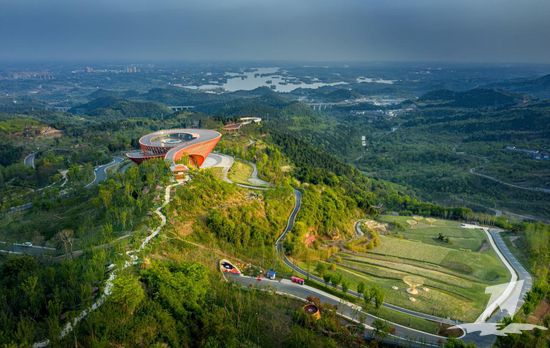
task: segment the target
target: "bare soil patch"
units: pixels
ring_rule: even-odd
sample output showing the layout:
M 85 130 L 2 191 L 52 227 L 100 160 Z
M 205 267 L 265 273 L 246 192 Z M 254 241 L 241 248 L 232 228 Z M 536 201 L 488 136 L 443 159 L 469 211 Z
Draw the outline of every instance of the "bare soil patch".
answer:
M 305 239 L 304 242 L 306 246 L 310 247 L 315 241 L 316 240 L 316 236 L 312 234 L 309 233 L 305 235 Z
M 545 299 L 537 306 L 532 314 L 528 316 L 527 321 L 528 323 L 533 324 L 537 324 L 541 322 L 549 313 L 550 315 L 550 303 Z
M 487 251 L 490 249 L 489 243 L 487 241 L 483 241 L 478 251 L 478 252 L 482 252 Z

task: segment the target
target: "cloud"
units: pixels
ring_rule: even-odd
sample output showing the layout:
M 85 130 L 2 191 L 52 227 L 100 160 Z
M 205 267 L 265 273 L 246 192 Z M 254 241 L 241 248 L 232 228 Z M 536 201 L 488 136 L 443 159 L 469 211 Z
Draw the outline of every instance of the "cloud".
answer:
M 471 0 L 369 0 L 297 0 L 226 0 L 222 1 L 204 0 L 187 1 L 171 0 L 150 1 L 142 0 L 51 0 L 47 1 L 29 0 L 8 1 L 0 0 L 0 60 L 30 59 L 71 60 L 286 60 L 316 61 L 429 60 L 524 62 L 550 62 L 550 47 L 544 43 L 550 35 L 550 2 L 541 0 L 514 1 L 510 0 L 475 1 Z

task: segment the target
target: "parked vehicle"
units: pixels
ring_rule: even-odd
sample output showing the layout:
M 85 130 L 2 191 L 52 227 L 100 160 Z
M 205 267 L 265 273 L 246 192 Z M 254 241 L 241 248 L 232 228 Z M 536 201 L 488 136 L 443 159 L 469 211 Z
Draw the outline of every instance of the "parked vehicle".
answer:
M 241 273 L 240 270 L 229 261 L 224 259 L 223 259 L 221 260 L 220 261 L 220 270 L 223 272 L 232 273 L 238 275 L 242 274 Z
M 300 285 L 304 285 L 304 279 L 294 276 L 291 276 L 291 281 Z
M 266 277 L 271 280 L 275 280 L 276 276 L 276 272 L 273 270 L 271 269 L 267 271 Z

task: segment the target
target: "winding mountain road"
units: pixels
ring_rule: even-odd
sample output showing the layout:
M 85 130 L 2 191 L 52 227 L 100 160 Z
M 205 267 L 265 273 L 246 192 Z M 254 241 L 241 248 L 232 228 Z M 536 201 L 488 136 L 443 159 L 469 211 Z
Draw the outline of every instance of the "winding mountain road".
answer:
M 115 156 L 112 161 L 106 164 L 98 166 L 94 168 L 94 178 L 91 182 L 83 187 L 88 188 L 98 184 L 106 180 L 107 176 L 107 170 L 113 166 L 119 164 L 125 159 L 120 157 Z M 67 173 L 69 172 L 65 170 L 61 172 L 62 178 L 60 182 L 55 182 L 51 184 L 41 188 L 36 189 L 37 193 L 51 187 L 61 182 L 59 187 L 62 188 L 68 183 L 68 178 Z M 9 208 L 9 212 L 20 212 L 26 210 L 31 209 L 33 206 L 32 202 L 31 202 Z M 34 168 L 34 160 L 36 153 L 31 153 L 25 157 L 24 162 L 25 166 L 30 166 Z M 60 195 L 65 196 L 66 192 L 61 190 Z
M 316 281 L 321 283 L 325 283 L 323 279 L 304 270 L 296 265 L 285 255 L 282 244 L 289 231 L 292 230 L 295 220 L 301 206 L 302 195 L 300 191 L 294 189 L 295 201 L 295 205 L 287 222 L 287 226 L 277 240 L 275 245 L 278 252 L 281 256 L 285 264 L 296 272 Z M 388 303 L 384 303 L 383 306 L 406 314 L 433 321 L 449 325 L 455 325 L 460 322 L 448 319 L 424 313 L 419 312 L 394 305 Z M 348 290 L 348 293 L 359 298 L 364 296 L 352 290 Z
M 366 317 L 367 330 L 378 317 L 362 311 L 361 307 L 355 305 L 323 291 L 306 285 L 302 286 L 285 280 L 277 281 L 273 281 L 266 279 L 259 281 L 251 277 L 231 275 L 230 280 L 238 283 L 244 286 L 251 286 L 261 288 L 274 289 L 279 293 L 286 294 L 303 299 L 309 296 L 319 297 L 322 302 L 333 304 L 338 306 L 338 312 L 348 318 L 356 321 L 360 314 Z M 387 343 L 397 344 L 414 347 L 423 347 L 430 346 L 439 347 L 446 339 L 445 337 L 424 332 L 417 330 L 395 323 L 388 322 L 395 328 L 395 333 L 389 336 Z M 297 215 L 301 207 L 302 193 L 294 188 L 295 202 L 293 209 L 287 221 L 286 227 L 276 241 L 275 246 L 277 251 L 287 266 L 299 273 L 308 276 L 308 273 L 292 263 L 286 256 L 283 249 L 283 242 L 288 232 L 292 230 Z M 309 278 L 317 281 L 323 283 L 322 279 L 313 275 L 309 274 Z M 406 313 L 413 315 L 420 314 L 424 314 L 411 311 Z M 402 311 L 406 310 L 396 306 L 396 310 Z M 356 292 L 349 291 L 349 293 L 359 296 Z M 432 320 L 429 315 L 423 318 Z
M 94 168 L 94 177 L 93 181 L 92 181 L 85 186 L 87 188 L 100 183 L 101 182 L 105 181 L 107 177 L 107 170 L 112 167 L 124 161 L 124 158 L 117 156 L 115 156 L 112 161 L 106 164 L 102 165 L 100 165 Z
M 271 280 L 263 278 L 260 282 L 257 278 L 240 275 L 236 275 L 227 273 L 228 280 L 239 284 L 245 287 L 251 287 L 263 290 L 272 290 L 281 295 L 285 295 L 297 298 L 303 300 L 310 296 L 316 297 L 320 299 L 322 303 L 327 303 L 336 306 L 339 314 L 350 320 L 364 324 L 370 336 L 372 330 L 373 322 L 379 318 L 371 314 L 364 312 L 361 307 L 341 299 L 338 297 L 318 289 L 305 285 L 298 285 L 286 279 L 279 280 Z M 447 339 L 444 337 L 420 331 L 394 323 L 387 322 L 395 328 L 395 332 L 387 337 L 384 341 L 386 343 L 409 347 L 440 347 L 442 342 Z M 365 317 L 363 321 L 361 317 Z
M 370 330 L 372 324 L 378 317 L 363 311 L 361 307 L 343 300 L 338 297 L 309 286 L 301 286 L 286 280 L 274 281 L 263 279 L 259 281 L 255 278 L 243 276 L 228 275 L 230 280 L 244 286 L 275 290 L 278 294 L 283 294 L 303 299 L 309 296 L 319 297 L 322 302 L 337 305 L 339 314 L 357 322 L 361 322 L 360 315 L 365 317 L 366 328 Z M 386 343 L 415 347 L 440 347 L 447 338 L 417 330 L 395 323 L 390 323 L 396 330 L 385 339 Z M 293 227 L 302 202 L 302 193 L 294 188 L 295 203 L 287 221 L 285 228 L 275 243 L 275 248 L 285 264 L 294 271 L 318 282 L 324 283 L 323 279 L 311 274 L 292 263 L 284 253 L 283 243 L 286 236 Z M 138 262 L 138 255 L 147 245 L 154 238 L 158 235 L 166 223 L 166 217 L 161 210 L 171 201 L 171 188 L 179 184 L 166 186 L 163 204 L 153 211 L 159 216 L 161 222 L 142 242 L 138 249 L 126 252 L 129 258 L 119 270 L 122 270 Z M 105 284 L 103 292 L 99 298 L 88 308 L 83 311 L 63 328 L 60 335 L 62 339 L 72 331 L 74 327 L 92 311 L 100 307 L 111 293 L 113 282 L 117 275 L 118 270 L 114 270 L 110 275 Z M 494 241 L 496 246 L 518 274 L 525 279 L 527 284 L 522 290 L 522 294 L 529 290 L 532 282 L 529 275 L 510 252 L 496 231 L 490 231 L 490 236 Z M 385 307 L 410 315 L 424 319 L 446 324 L 455 325 L 460 323 L 447 319 L 384 303 Z M 227 172 L 233 163 L 233 157 L 216 154 L 208 166 L 219 166 L 224 167 L 224 177 L 226 181 L 231 182 L 227 177 Z M 98 167 L 94 170 L 95 178 L 93 182 L 105 180 L 106 176 L 106 170 L 110 167 L 121 162 L 122 158 L 118 157 L 109 163 Z M 478 346 L 486 346 L 489 341 L 485 338 L 474 334 L 470 334 L 463 338 L 468 341 L 473 342 Z M 33 348 L 44 347 L 50 343 L 47 339 L 33 344 Z M 363 296 L 352 290 L 348 290 L 349 294 L 361 298 Z M 356 226 L 356 233 L 363 232 Z
M 501 309 L 501 312 L 495 314 L 487 321 L 494 322 L 501 319 L 506 315 L 515 314 L 523 304 L 526 293 L 532 289 L 533 281 L 532 277 L 510 250 L 502 238 L 501 234 L 502 230 L 496 229 L 487 229 L 486 233 L 488 233 L 493 240 L 498 255 L 507 266 L 511 267 L 515 274 L 516 282 L 512 284 L 515 286 L 508 298 L 504 299 L 503 304 L 508 301 L 512 300 L 514 302 L 509 304 L 514 308 L 504 308 L 504 305 L 500 305 Z M 514 313 L 508 313 L 505 311 L 512 312 Z
M 537 187 L 530 187 L 522 186 L 506 182 L 494 177 L 484 174 L 479 173 L 474 170 L 477 168 L 470 168 L 469 171 L 470 174 L 478 176 L 492 181 L 507 186 L 514 188 L 531 191 L 537 192 L 550 193 L 550 189 Z
M 506 315 L 514 314 L 522 306 L 524 296 L 532 288 L 532 279 L 530 275 L 510 251 L 500 236 L 501 230 L 495 229 L 483 228 L 491 244 L 498 256 L 510 271 L 512 279 L 495 300 L 488 304 L 487 308 L 480 316 L 475 324 L 481 326 L 495 323 Z M 284 253 L 283 242 L 287 234 L 292 228 L 301 205 L 302 193 L 294 188 L 295 205 L 288 219 L 287 224 L 283 232 L 276 241 L 275 247 L 285 264 L 295 271 L 309 278 L 324 283 L 323 279 L 311 274 L 292 263 Z M 445 338 L 405 327 L 392 323 L 396 328 L 401 326 L 400 331 L 395 330 L 397 335 L 407 339 L 414 337 L 414 343 L 424 342 L 433 344 L 437 342 L 441 343 Z M 385 307 L 414 316 L 441 323 L 460 326 L 460 322 L 414 311 L 387 303 L 383 303 Z M 474 331 L 461 336 L 465 341 L 474 343 L 477 347 L 488 347 L 493 345 L 496 335 L 481 336 L 478 332 Z M 360 236 L 363 232 L 360 227 L 360 220 L 355 225 L 356 233 Z M 360 298 L 363 296 L 352 290 L 348 290 L 348 293 Z M 291 292 L 292 295 L 298 296 L 295 292 Z M 411 329 L 412 333 L 403 329 Z M 434 342 L 434 336 L 439 338 Z M 495 313 L 498 308 L 502 309 Z
M 24 165 L 27 166 L 32 167 L 34 170 L 35 166 L 35 162 L 34 164 L 36 153 L 37 152 L 32 152 L 34 153 L 31 153 L 24 158 Z

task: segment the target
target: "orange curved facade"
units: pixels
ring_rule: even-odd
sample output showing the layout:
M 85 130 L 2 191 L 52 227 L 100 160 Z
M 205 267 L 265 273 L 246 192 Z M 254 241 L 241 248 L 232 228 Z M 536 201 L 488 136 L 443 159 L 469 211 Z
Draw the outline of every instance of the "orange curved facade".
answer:
M 169 161 L 171 166 L 172 171 L 180 173 L 182 166 L 176 163 L 186 154 L 194 165 L 199 168 L 204 162 L 206 158 L 215 147 L 221 138 L 221 134 L 217 131 L 201 129 L 174 129 L 170 130 L 163 130 L 148 134 L 140 138 L 139 143 L 141 151 L 127 153 L 126 156 L 133 161 L 138 164 L 146 160 L 154 158 L 163 158 Z
M 177 151 L 174 156 L 174 162 L 180 160 L 184 155 L 188 155 L 193 162 L 197 167 L 201 167 L 204 162 L 206 158 L 213 150 L 220 139 L 222 135 L 218 138 L 214 139 L 201 143 L 188 146 Z

